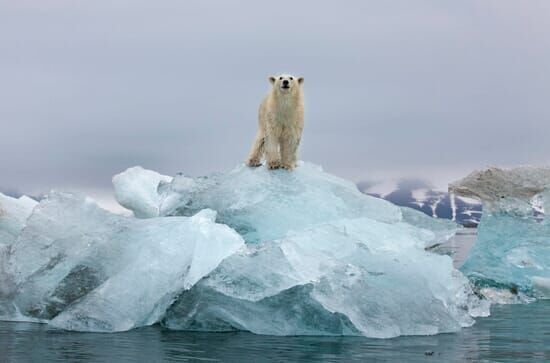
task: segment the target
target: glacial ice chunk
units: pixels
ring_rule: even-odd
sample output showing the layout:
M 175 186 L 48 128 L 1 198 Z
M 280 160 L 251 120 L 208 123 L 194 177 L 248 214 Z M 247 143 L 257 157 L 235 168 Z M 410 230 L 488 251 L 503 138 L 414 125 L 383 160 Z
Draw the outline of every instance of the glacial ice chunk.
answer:
M 550 279 L 550 218 L 540 214 L 550 211 L 550 168 L 520 167 L 510 169 L 491 168 L 481 171 L 476 171 L 463 179 L 450 185 L 450 191 L 462 196 L 478 198 L 483 204 L 483 214 L 478 229 L 477 240 L 468 257 L 461 269 L 480 289 L 496 296 L 502 296 L 487 289 L 505 289 L 520 297 L 512 300 L 522 301 L 529 297 L 550 297 L 547 286 Z M 503 298 L 496 299 L 502 303 Z
M 456 224 L 433 219 L 433 223 L 409 210 L 403 213 L 403 209 L 381 199 L 362 194 L 353 183 L 324 172 L 319 166 L 301 162 L 299 167 L 291 173 L 282 170 L 268 171 L 264 168 L 250 168 L 242 165 L 227 173 L 197 178 L 190 178 L 181 174 L 176 176 L 171 183 L 160 183 L 158 190 L 160 199 L 159 213 L 166 216 L 177 215 L 189 216 L 204 208 L 209 208 L 218 211 L 217 221 L 229 225 L 240 233 L 247 242 L 259 242 L 283 237 L 290 231 L 297 231 L 334 220 L 363 217 L 387 223 L 396 223 L 408 219 L 423 223 L 426 230 L 437 235 L 426 235 L 427 243 L 446 238 L 458 229 Z
M 87 331 L 121 331 L 161 321 L 165 326 L 174 329 L 213 331 L 246 330 L 261 334 L 292 335 L 300 334 L 359 335 L 378 337 L 449 332 L 474 323 L 473 317 L 488 314 L 488 306 L 473 293 L 466 278 L 453 267 L 451 258 L 426 251 L 427 247 L 445 240 L 457 230 L 456 224 L 431 218 L 359 192 L 354 184 L 326 173 L 314 164 L 301 163 L 294 172 L 240 166 L 229 172 L 193 179 L 180 174 L 172 179 L 141 168 L 132 168 L 114 178 L 116 197 L 140 219 L 115 215 L 101 209 L 90 199 L 67 193 L 52 193 L 36 207 L 7 253 L 7 273 L 9 288 L 0 297 L 0 319 L 40 319 L 63 329 Z
M 227 173 L 195 178 L 178 175 L 169 183 L 161 182 L 158 189 L 160 199 L 159 214 L 170 216 L 189 216 L 205 208 L 216 210 L 218 222 L 226 224 L 241 234 L 247 243 L 246 247 L 226 259 L 211 273 L 189 290 L 181 293 L 161 322 L 167 327 L 174 329 L 211 331 L 246 330 L 261 334 L 292 335 L 302 334 L 357 335 L 381 337 L 454 331 L 473 323 L 472 316 L 488 314 L 488 307 L 474 295 L 466 278 L 453 268 L 451 258 L 426 251 L 426 247 L 449 238 L 458 229 L 456 224 L 431 218 L 359 192 L 354 184 L 323 172 L 319 166 L 301 162 L 295 171 L 269 171 L 265 168 L 249 168 L 242 165 Z
M 26 196 L 22 196 L 19 198 L 10 197 L 0 193 L 0 244 L 8 245 L 12 243 L 14 239 L 18 236 L 25 224 L 33 209 L 38 203 L 38 202 Z
M 13 283 L 13 289 L 7 296 L 20 315 L 28 317 L 42 319 L 64 329 L 86 331 L 121 331 L 156 323 L 180 291 L 188 289 L 217 266 L 224 258 L 231 255 L 244 244 L 242 238 L 227 226 L 214 223 L 216 212 L 209 210 L 201 211 L 191 218 L 184 217 L 139 219 L 125 217 L 113 214 L 99 208 L 91 199 L 67 193 L 53 192 L 40 202 L 27 221 L 27 225 L 12 246 L 8 262 L 8 276 Z
M 0 193 L 0 316 L 5 315 L 11 315 L 15 312 L 10 306 L 5 304 L 3 297 L 7 295 L 11 287 L 12 282 L 8 277 L 7 270 L 7 266 L 11 245 L 20 233 L 24 226 L 33 209 L 39 203 L 25 195 L 19 198 L 13 198 Z
M 175 304 L 171 306 L 162 322 L 167 327 L 173 329 L 212 331 L 245 330 L 260 334 L 281 335 L 363 335 L 371 337 L 386 338 L 402 335 L 427 335 L 458 330 L 473 323 L 472 315 L 487 315 L 487 307 L 474 296 L 465 277 L 453 268 L 452 261 L 448 256 L 435 255 L 422 249 L 423 242 L 415 237 L 414 228 L 405 224 L 392 225 L 368 219 L 346 219 L 290 234 L 283 239 L 248 245 L 246 249 L 224 260 L 216 270 L 188 291 L 181 294 Z
M 483 211 L 502 211 L 506 213 L 532 214 L 532 203 L 534 199 L 543 198 L 542 204 L 550 207 L 549 201 L 547 197 L 550 190 L 550 167 L 541 167 L 523 166 L 509 169 L 504 169 L 493 167 L 483 170 L 477 170 L 473 172 L 466 177 L 449 185 L 449 191 L 455 193 L 460 196 L 474 198 L 483 202 Z
M 455 235 L 458 230 L 463 228 L 455 222 L 448 219 L 433 218 L 420 211 L 406 207 L 401 207 L 402 218 L 404 222 L 411 225 L 433 234 L 434 235 L 427 234 L 424 240 L 425 247 L 429 247 L 440 244 L 448 240 Z
M 114 176 L 112 180 L 115 190 L 115 196 L 118 202 L 124 207 L 133 211 L 135 216 L 139 218 L 147 218 L 159 216 L 159 196 L 157 192 L 158 185 L 161 181 L 165 182 L 169 182 L 173 179 L 168 176 L 162 175 L 154 171 L 148 170 L 138 166 L 128 169 L 121 173 Z

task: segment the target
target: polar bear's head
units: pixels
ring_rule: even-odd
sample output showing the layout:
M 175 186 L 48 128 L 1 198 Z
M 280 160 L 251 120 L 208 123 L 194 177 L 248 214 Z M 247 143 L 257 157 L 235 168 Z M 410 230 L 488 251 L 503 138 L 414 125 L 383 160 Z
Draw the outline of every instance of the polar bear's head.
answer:
M 293 93 L 299 90 L 304 81 L 304 77 L 297 77 L 290 75 L 286 74 L 282 74 L 278 76 L 269 76 L 269 80 L 273 86 L 274 90 L 283 93 L 283 94 L 288 93 Z

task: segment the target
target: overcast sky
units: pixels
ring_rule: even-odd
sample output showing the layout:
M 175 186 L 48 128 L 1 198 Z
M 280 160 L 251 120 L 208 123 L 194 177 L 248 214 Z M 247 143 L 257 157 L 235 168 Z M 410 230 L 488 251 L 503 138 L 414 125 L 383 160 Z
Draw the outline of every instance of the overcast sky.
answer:
M 258 105 L 269 88 L 268 75 L 285 72 L 305 77 L 306 123 L 300 158 L 323 165 L 327 171 L 357 181 L 415 175 L 442 185 L 474 169 L 488 165 L 549 164 L 550 151 L 550 1 L 410 1 L 112 1 L 0 1 L 0 188 L 34 194 L 53 189 L 81 190 L 97 197 L 110 194 L 112 175 L 136 164 L 170 175 L 180 171 L 193 176 L 230 169 L 245 158 L 256 131 Z

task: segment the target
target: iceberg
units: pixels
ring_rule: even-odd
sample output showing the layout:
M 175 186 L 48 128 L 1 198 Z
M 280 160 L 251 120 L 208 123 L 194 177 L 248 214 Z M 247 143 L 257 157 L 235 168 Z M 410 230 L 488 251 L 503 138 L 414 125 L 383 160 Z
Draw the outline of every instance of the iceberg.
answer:
M 26 196 L 23 196 L 19 198 L 14 198 L 0 193 L 0 245 L 10 245 L 19 234 L 25 225 L 27 219 L 38 202 Z
M 478 230 L 477 240 L 461 269 L 477 287 L 482 294 L 496 302 L 515 302 L 528 301 L 533 298 L 550 298 L 550 222 L 544 215 L 544 211 L 550 211 L 550 168 L 542 168 L 525 166 L 510 169 L 490 168 L 474 172 L 449 186 L 450 192 L 461 196 L 477 198 L 483 203 L 483 213 Z
M 386 201 L 360 193 L 354 184 L 324 172 L 316 165 L 301 162 L 294 172 L 239 166 L 230 172 L 195 178 L 179 174 L 170 182 L 160 182 L 157 189 L 160 216 L 191 216 L 205 208 L 217 211 L 217 222 L 225 224 L 237 231 L 246 242 L 246 247 L 227 258 L 215 269 L 190 289 L 181 293 L 160 322 L 170 329 L 209 331 L 245 330 L 260 334 L 283 335 L 359 335 L 384 338 L 402 335 L 427 334 L 455 331 L 474 322 L 473 316 L 488 315 L 488 305 L 473 293 L 466 278 L 453 267 L 451 258 L 426 251 L 426 247 L 442 242 L 454 234 L 458 227 L 455 223 L 431 218 L 411 209 L 398 207 Z
M 483 308 L 470 289 L 467 280 L 453 268 L 449 257 L 432 255 L 417 246 L 418 240 L 403 238 L 396 242 L 405 242 L 401 251 L 391 241 L 376 243 L 386 239 L 389 232 L 406 234 L 412 231 L 407 226 L 386 226 L 379 222 L 358 219 L 335 222 L 290 235 L 281 240 L 252 245 L 227 259 L 212 273 L 187 292 L 183 293 L 169 310 L 162 322 L 164 326 L 173 329 L 213 331 L 245 330 L 260 334 L 281 335 L 363 335 L 371 337 L 385 338 L 403 335 L 427 335 L 458 330 L 473 323 L 471 315 L 480 314 L 474 310 Z
M 11 249 L 11 245 L 20 233 L 25 225 L 27 219 L 38 202 L 28 197 L 24 196 L 17 198 L 13 198 L 0 193 L 0 316 L 8 314 L 8 308 L 2 304 L 2 296 L 6 295 L 11 287 L 12 280 L 8 279 L 7 268 L 8 257 Z
M 78 331 L 115 332 L 158 323 L 170 329 L 205 331 L 244 330 L 259 334 L 286 335 L 357 335 L 384 338 L 406 335 L 422 335 L 456 331 L 474 323 L 474 317 L 488 315 L 488 302 L 478 298 L 464 275 L 454 268 L 450 257 L 433 253 L 431 247 L 451 237 L 459 227 L 455 223 L 432 218 L 411 209 L 398 207 L 384 200 L 362 194 L 352 183 L 324 172 L 316 165 L 301 162 L 294 172 L 239 166 L 229 172 L 194 178 L 179 174 L 172 178 L 140 167 L 131 168 L 113 177 L 116 198 L 135 215 L 130 217 L 113 214 L 100 208 L 89 198 L 73 193 L 52 192 L 39 203 L 20 208 L 18 201 L 3 202 L 4 219 L 0 231 L 7 236 L 0 251 L 2 279 L 0 294 L 0 319 L 45 322 L 59 328 Z
M 426 245 L 441 242 L 451 237 L 459 228 L 456 223 L 432 218 L 410 208 L 401 208 L 381 199 L 365 195 L 359 191 L 353 183 L 324 172 L 318 165 L 300 162 L 298 169 L 291 173 L 282 170 L 269 172 L 264 168 L 250 168 L 242 165 L 225 174 L 216 174 L 205 177 L 192 178 L 179 174 L 170 182 L 161 182 L 158 187 L 158 194 L 160 199 L 159 210 L 161 216 L 173 216 L 178 215 L 189 216 L 204 208 L 209 208 L 218 211 L 217 221 L 227 224 L 241 234 L 248 243 L 253 243 L 280 238 L 290 231 L 297 231 L 335 220 L 350 218 L 367 218 L 390 224 L 402 222 L 419 226 L 418 233 L 423 233 L 422 239 Z
M 112 180 L 115 191 L 115 196 L 120 205 L 132 211 L 137 218 L 150 218 L 159 216 L 159 197 L 157 192 L 157 188 L 160 182 L 169 182 L 173 179 L 168 176 L 162 175 L 154 171 L 148 170 L 138 166 L 128 169 L 122 173 L 115 175 Z
M 68 193 L 52 192 L 35 207 L 24 228 L 11 246 L 8 256 L 6 272 L 11 288 L 0 296 L 4 314 L 13 314 L 0 318 L 14 320 L 37 319 L 68 330 L 107 332 L 122 331 L 157 322 L 179 292 L 189 288 L 214 269 L 220 262 L 243 246 L 244 242 L 238 234 L 228 227 L 214 222 L 216 213 L 210 210 L 202 210 L 192 217 L 137 219 L 113 214 L 101 209 L 92 199 Z

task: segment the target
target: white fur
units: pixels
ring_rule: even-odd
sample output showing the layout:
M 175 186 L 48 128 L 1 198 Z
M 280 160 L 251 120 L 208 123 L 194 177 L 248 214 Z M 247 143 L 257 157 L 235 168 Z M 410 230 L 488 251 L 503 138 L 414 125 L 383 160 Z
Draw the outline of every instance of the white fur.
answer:
M 289 170 L 295 168 L 297 160 L 297 153 L 302 133 L 304 121 L 303 78 L 290 75 L 282 74 L 283 75 L 268 77 L 273 87 L 261 104 L 259 111 L 259 128 L 247 161 L 247 165 L 253 167 L 260 166 L 262 157 L 265 153 L 268 169 L 274 169 L 283 168 Z M 284 80 L 288 81 L 288 88 L 284 88 Z

